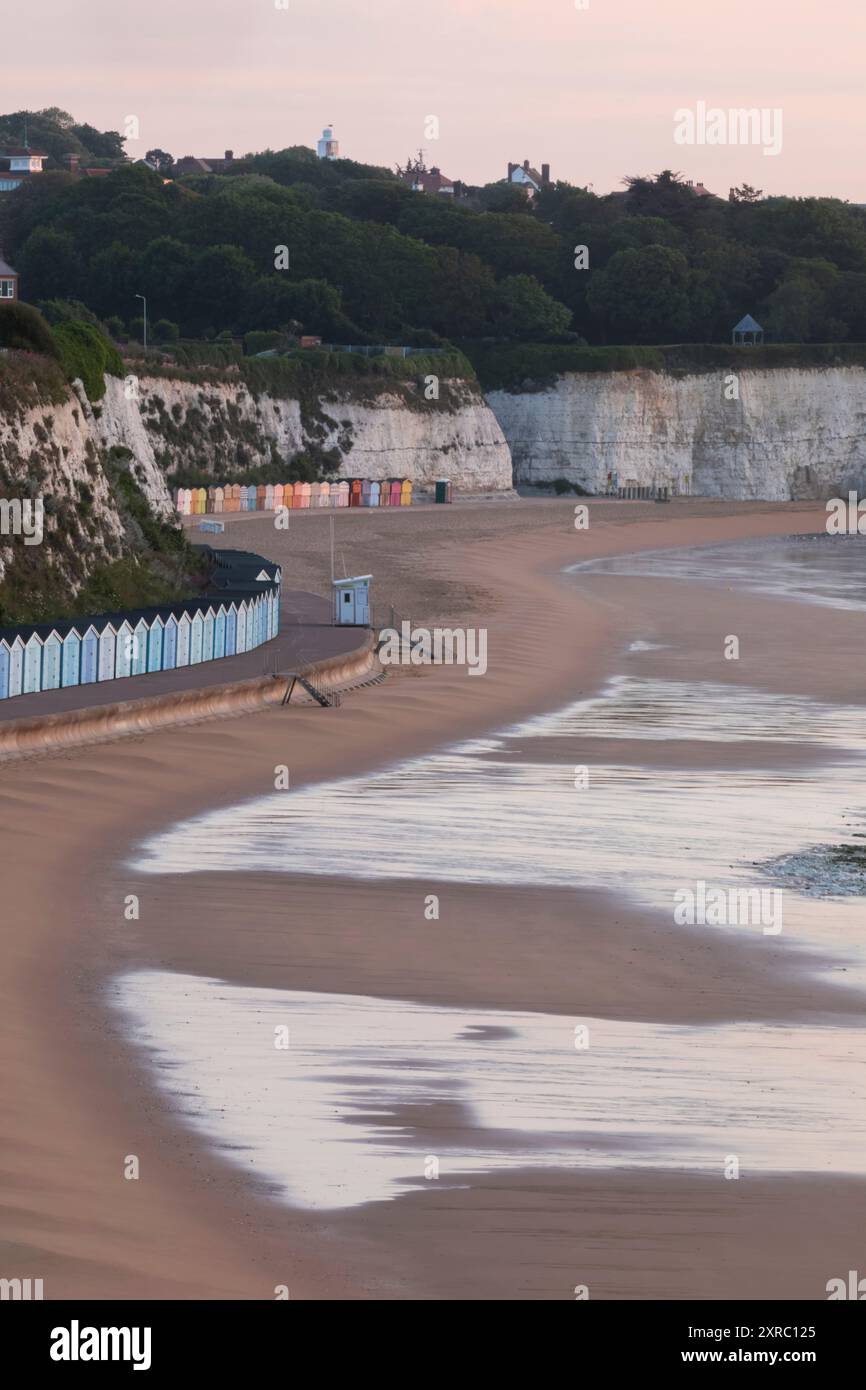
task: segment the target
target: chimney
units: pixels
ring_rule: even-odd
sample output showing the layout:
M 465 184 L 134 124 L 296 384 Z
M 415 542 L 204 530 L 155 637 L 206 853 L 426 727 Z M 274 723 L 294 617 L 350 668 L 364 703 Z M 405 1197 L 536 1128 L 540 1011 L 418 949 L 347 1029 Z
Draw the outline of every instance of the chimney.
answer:
M 79 156 L 74 154 L 71 154 L 64 156 L 64 161 L 68 166 L 68 170 L 73 176 L 77 176 L 79 172 Z
M 227 149 L 224 154 L 224 159 L 228 162 L 234 160 L 233 150 Z
M 524 171 L 529 172 L 529 160 L 525 159 L 523 163 L 523 167 Z
M 508 164 L 508 182 L 511 182 L 514 171 L 517 166 L 510 161 Z
M 544 162 L 541 166 L 541 176 L 542 184 L 545 185 L 549 184 L 550 180 L 550 165 Z

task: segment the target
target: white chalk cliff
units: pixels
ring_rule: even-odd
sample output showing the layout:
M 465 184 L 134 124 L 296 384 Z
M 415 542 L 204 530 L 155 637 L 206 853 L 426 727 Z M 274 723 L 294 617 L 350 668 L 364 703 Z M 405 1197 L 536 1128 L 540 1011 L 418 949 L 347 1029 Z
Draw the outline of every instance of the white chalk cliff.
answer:
M 729 371 L 679 375 L 645 371 L 564 375 L 549 389 L 533 392 L 490 391 L 487 397 L 508 442 L 513 459 L 515 482 L 536 483 L 563 477 L 594 493 L 606 491 L 609 473 L 620 483 L 668 484 L 682 492 L 737 499 L 792 500 L 843 494 L 850 488 L 866 493 L 866 370 L 858 367 L 739 370 L 735 397 Z

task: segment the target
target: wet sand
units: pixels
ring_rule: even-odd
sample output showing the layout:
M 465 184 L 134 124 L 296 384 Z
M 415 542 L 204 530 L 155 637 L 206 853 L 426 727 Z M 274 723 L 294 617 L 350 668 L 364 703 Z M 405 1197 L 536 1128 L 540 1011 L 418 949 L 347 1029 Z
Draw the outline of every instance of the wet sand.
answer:
M 574 920 L 573 901 L 533 892 L 544 944 L 529 964 L 524 940 L 528 898 L 512 892 L 502 914 L 467 887 L 454 890 L 455 922 L 449 938 L 408 950 L 399 885 L 365 885 L 349 903 L 346 883 L 257 878 L 251 893 L 235 878 L 149 883 L 124 868 L 132 845 L 175 819 L 272 790 L 275 764 L 289 764 L 293 786 L 361 771 L 487 730 L 595 690 L 633 637 L 651 640 L 641 580 L 576 589 L 557 572 L 566 563 L 595 554 L 822 528 L 822 508 L 697 503 L 661 508 L 592 503 L 590 532 L 572 531 L 572 503 L 513 504 L 420 510 L 405 517 L 352 516 L 345 535 L 350 569 L 381 574 L 382 594 L 416 622 L 477 623 L 489 628 L 490 667 L 484 680 L 448 668 L 394 673 L 382 687 L 356 693 L 338 710 L 273 710 L 236 720 L 170 731 L 2 770 L 0 795 L 6 868 L 0 996 L 3 1170 L 1 1273 L 45 1278 L 47 1297 L 272 1297 L 275 1284 L 289 1283 L 293 1297 L 572 1297 L 575 1283 L 591 1282 L 594 1297 L 822 1297 L 825 1280 L 857 1266 L 863 1184 L 815 1179 L 739 1182 L 626 1172 L 621 1175 L 509 1174 L 323 1218 L 277 1206 L 216 1157 L 172 1115 L 103 1004 L 105 982 L 130 962 L 164 964 L 241 980 L 262 972 L 305 987 L 454 1002 L 455 994 L 481 1002 L 676 1020 L 799 1017 L 845 1011 L 832 989 L 786 971 L 775 943 L 756 965 L 722 939 L 681 942 L 677 960 L 664 933 L 632 912 L 617 924 L 614 904 L 580 897 L 588 929 L 582 958 L 563 983 L 566 924 Z M 734 680 L 834 699 L 863 699 L 851 654 L 863 647 L 860 615 L 810 615 L 797 606 L 672 587 L 667 619 L 677 625 L 684 678 Z M 282 562 L 288 584 L 327 564 L 327 527 L 312 519 L 283 537 L 253 518 L 227 531 L 226 543 L 253 547 Z M 742 636 L 743 656 L 736 673 L 720 657 L 721 638 L 734 630 Z M 480 953 L 458 924 L 470 917 L 495 944 Z M 124 898 L 141 891 L 141 920 L 124 921 Z M 139 1157 L 141 1178 L 124 1180 L 124 1160 Z M 281 910 L 293 902 L 291 954 Z

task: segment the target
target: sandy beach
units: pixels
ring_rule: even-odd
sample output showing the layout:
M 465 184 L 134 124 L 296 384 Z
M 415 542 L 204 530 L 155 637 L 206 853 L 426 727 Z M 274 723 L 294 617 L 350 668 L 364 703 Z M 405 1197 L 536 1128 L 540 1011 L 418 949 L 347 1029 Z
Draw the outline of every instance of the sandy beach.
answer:
M 480 625 L 488 630 L 488 671 L 482 680 L 448 667 L 393 669 L 382 684 L 347 694 L 340 709 L 280 708 L 125 739 L 0 768 L 4 877 L 0 1004 L 3 1182 L 0 1269 L 44 1279 L 46 1298 L 273 1298 L 276 1285 L 288 1285 L 293 1298 L 572 1298 L 579 1283 L 601 1298 L 820 1298 L 826 1279 L 861 1265 L 866 1183 L 822 1176 L 720 1178 L 630 1170 L 626 1151 L 616 1173 L 522 1169 L 492 1174 L 334 1213 L 292 1209 L 216 1154 L 172 1111 L 105 1002 L 106 984 L 129 967 L 171 970 L 244 984 L 450 1005 L 689 1025 L 764 1020 L 849 1024 L 862 1014 L 861 1001 L 772 937 L 742 941 L 675 928 L 603 891 L 438 885 L 448 909 L 434 933 L 410 926 L 428 882 L 305 876 L 302 865 L 280 874 L 143 875 L 128 867 L 136 845 L 176 821 L 272 792 L 276 765 L 288 765 L 293 789 L 379 769 L 595 693 L 637 638 L 659 645 L 640 667 L 650 677 L 744 685 L 831 702 L 864 703 L 854 652 L 862 650 L 866 616 L 696 585 L 590 576 L 576 586 L 563 567 L 594 557 L 824 530 L 824 509 L 814 504 L 741 504 L 696 500 L 664 506 L 591 502 L 589 530 L 574 530 L 574 501 L 514 501 L 339 517 L 337 558 L 348 574 L 373 572 L 377 608 L 424 625 Z M 225 542 L 281 562 L 286 586 L 327 592 L 328 518 L 303 515 L 284 533 L 253 514 L 227 524 Z M 801 766 L 812 754 L 767 743 L 752 748 L 753 766 Z M 742 764 L 742 746 L 717 750 L 719 776 Z M 454 1117 L 426 1114 L 431 1150 Z M 724 661 L 724 638 L 739 635 L 740 661 Z M 140 898 L 139 920 L 123 916 L 129 894 Z M 139 1159 L 139 1179 L 123 1177 L 129 1155 Z M 697 745 L 683 755 L 696 768 L 707 754 Z M 673 754 L 660 742 L 659 766 Z

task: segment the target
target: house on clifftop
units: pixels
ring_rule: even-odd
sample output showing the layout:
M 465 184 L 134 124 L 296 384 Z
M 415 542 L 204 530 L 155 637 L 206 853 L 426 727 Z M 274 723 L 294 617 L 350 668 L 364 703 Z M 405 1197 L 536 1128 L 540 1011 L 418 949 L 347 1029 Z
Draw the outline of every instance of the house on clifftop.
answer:
M 18 299 L 18 274 L 0 255 L 0 303 L 8 303 Z
M 0 149 L 0 193 L 13 191 L 31 177 L 43 173 L 43 162 L 48 158 L 47 154 L 32 150 L 27 146 Z

